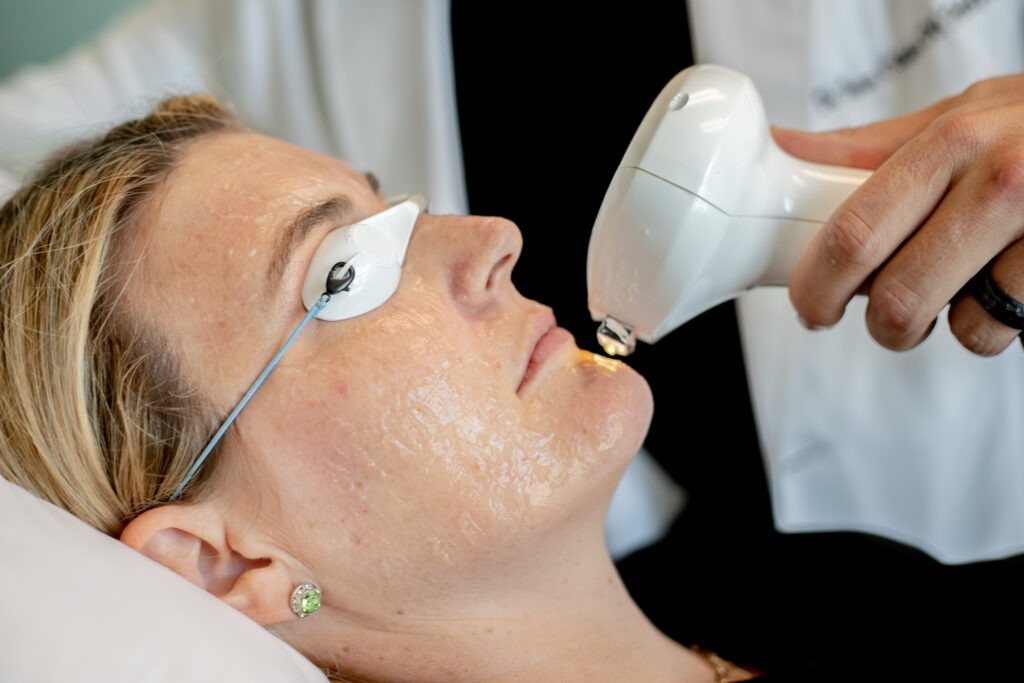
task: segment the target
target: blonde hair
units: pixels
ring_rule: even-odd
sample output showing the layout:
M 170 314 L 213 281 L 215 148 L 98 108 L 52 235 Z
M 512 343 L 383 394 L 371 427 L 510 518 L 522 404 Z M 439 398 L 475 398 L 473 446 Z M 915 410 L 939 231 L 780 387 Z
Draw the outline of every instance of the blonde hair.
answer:
M 0 475 L 67 510 L 102 531 L 116 535 L 133 516 L 169 498 L 220 420 L 209 404 L 184 378 L 174 349 L 154 331 L 131 319 L 118 300 L 129 276 L 132 230 L 145 206 L 178 163 L 187 145 L 203 136 L 246 128 L 224 107 L 206 95 L 186 95 L 165 99 L 143 118 L 123 123 L 99 138 L 70 147 L 51 160 L 0 209 Z M 187 490 L 197 496 L 210 478 L 212 461 L 205 466 Z

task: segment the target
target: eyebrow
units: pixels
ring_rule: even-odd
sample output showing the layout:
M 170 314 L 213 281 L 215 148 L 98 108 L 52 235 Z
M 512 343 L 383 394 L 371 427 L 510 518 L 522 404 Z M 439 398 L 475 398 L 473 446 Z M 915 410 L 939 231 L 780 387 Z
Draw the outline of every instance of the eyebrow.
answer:
M 308 207 L 301 211 L 284 227 L 275 243 L 268 275 L 268 285 L 271 293 L 278 290 L 282 276 L 296 249 L 316 227 L 329 220 L 345 223 L 349 220 L 353 212 L 353 203 L 350 197 L 340 195 L 336 195 Z

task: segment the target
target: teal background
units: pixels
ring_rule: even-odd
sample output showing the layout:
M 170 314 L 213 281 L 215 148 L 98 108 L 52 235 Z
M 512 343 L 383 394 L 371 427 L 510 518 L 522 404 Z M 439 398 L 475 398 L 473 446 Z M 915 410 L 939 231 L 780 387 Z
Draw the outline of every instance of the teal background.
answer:
M 140 4 L 141 0 L 0 0 L 0 79 L 5 79 L 22 66 L 34 63 L 45 63 L 64 54 L 78 43 L 94 34 L 116 16 L 134 5 Z

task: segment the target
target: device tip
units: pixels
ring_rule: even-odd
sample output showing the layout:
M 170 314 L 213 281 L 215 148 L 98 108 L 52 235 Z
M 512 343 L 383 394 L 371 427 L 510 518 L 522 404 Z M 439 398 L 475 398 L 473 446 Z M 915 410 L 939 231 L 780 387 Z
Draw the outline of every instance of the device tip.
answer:
M 628 356 L 635 350 L 636 342 L 636 336 L 631 327 L 609 316 L 600 323 L 597 332 L 597 340 L 607 355 L 612 356 Z

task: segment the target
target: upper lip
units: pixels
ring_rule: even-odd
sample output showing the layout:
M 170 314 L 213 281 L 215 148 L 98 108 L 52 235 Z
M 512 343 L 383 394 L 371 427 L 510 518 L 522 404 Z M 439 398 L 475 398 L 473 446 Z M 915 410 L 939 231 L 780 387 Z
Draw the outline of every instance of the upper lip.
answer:
M 557 326 L 556 320 L 552 310 L 546 307 L 542 312 L 533 319 L 530 328 L 530 334 L 526 348 L 526 352 L 520 367 L 520 381 L 517 389 L 517 393 L 521 390 L 524 382 L 527 378 L 527 373 L 530 367 L 531 361 L 535 356 L 539 342 L 545 335 Z

